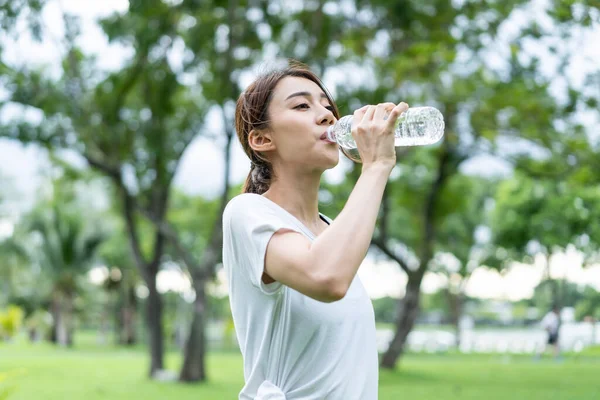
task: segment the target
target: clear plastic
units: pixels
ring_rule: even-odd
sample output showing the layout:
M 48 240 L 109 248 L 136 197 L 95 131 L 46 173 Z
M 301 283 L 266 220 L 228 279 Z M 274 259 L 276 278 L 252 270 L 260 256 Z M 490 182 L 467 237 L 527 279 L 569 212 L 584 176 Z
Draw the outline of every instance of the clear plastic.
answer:
M 443 137 L 445 126 L 442 113 L 434 107 L 415 107 L 409 109 L 400 115 L 396 123 L 395 136 L 395 146 L 417 146 L 433 144 L 437 142 Z M 351 132 L 352 114 L 341 118 L 333 125 L 329 127 L 327 134 L 327 140 L 338 143 L 343 150 L 348 150 L 355 156 L 349 157 L 356 161 L 357 151 L 351 151 L 357 147 Z M 343 152 L 348 156 L 348 152 Z

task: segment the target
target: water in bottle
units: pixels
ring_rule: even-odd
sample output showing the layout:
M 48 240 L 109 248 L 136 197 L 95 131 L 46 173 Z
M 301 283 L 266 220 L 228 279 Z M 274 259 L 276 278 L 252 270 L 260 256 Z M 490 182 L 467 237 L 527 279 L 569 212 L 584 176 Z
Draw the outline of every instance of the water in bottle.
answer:
M 410 108 L 399 116 L 396 122 L 395 135 L 395 146 L 416 146 L 433 144 L 439 141 L 443 136 L 445 127 L 443 117 L 440 111 L 432 107 L 415 107 Z M 352 114 L 341 118 L 333 125 L 329 127 L 327 134 L 327 140 L 338 143 L 346 155 L 354 161 L 359 161 L 357 147 L 351 132 Z

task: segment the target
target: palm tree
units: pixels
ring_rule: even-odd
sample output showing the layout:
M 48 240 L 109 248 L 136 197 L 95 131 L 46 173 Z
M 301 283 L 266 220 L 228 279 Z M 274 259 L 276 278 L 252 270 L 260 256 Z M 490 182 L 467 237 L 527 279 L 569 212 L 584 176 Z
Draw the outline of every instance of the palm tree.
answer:
M 28 259 L 27 253 L 24 247 L 12 236 L 8 238 L 0 241 L 0 304 L 4 296 L 9 297 L 12 293 L 12 289 L 15 278 L 19 270 Z
M 101 232 L 91 232 L 87 229 L 85 221 L 82 215 L 71 210 L 67 211 L 68 205 L 63 204 L 61 208 L 56 204 L 51 207 L 49 212 L 42 213 L 38 211 L 33 213 L 28 227 L 30 231 L 36 233 L 39 238 L 38 254 L 42 268 L 48 273 L 52 282 L 51 299 L 51 310 L 54 320 L 54 327 L 52 333 L 52 339 L 60 345 L 69 347 L 73 342 L 73 326 L 74 301 L 79 290 L 78 279 L 87 271 L 94 259 L 96 251 L 105 238 Z

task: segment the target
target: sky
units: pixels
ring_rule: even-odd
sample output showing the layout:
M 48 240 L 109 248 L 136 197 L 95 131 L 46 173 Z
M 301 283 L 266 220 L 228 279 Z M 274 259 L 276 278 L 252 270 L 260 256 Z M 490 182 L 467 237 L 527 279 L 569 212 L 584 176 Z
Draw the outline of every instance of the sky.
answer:
M 61 15 L 63 10 L 76 14 L 82 19 L 83 35 L 81 39 L 83 49 L 89 53 L 97 54 L 100 67 L 110 71 L 119 67 L 130 53 L 126 48 L 109 44 L 94 20 L 114 12 L 126 12 L 128 5 L 128 0 L 83 1 L 79 0 L 54 0 L 44 11 L 45 28 L 55 37 L 60 37 L 63 31 Z M 46 152 L 34 146 L 25 146 L 0 138 L 0 176 L 8 179 L 14 195 L 9 201 L 9 216 L 0 217 L 0 238 L 11 235 L 14 216 L 33 204 L 43 178 L 39 175 L 49 166 Z M 209 140 L 200 138 L 192 143 L 185 154 L 175 180 L 175 186 L 192 195 L 216 196 L 222 188 L 221 173 L 224 167 L 222 149 Z M 515 300 L 531 296 L 543 273 L 542 264 L 538 262 L 534 266 L 515 264 L 508 273 L 501 276 L 497 272 L 479 269 L 471 279 L 467 287 L 467 294 L 478 297 Z M 372 298 L 387 295 L 401 297 L 406 277 L 394 263 L 375 261 L 368 256 L 358 273 Z M 10 43 L 2 57 L 9 62 L 25 62 L 38 65 L 46 65 L 50 73 L 58 73 L 57 64 L 61 56 L 55 43 L 49 39 L 40 44 L 23 34 L 16 43 L 0 34 L 0 40 Z M 600 28 L 592 31 L 575 32 L 574 39 L 569 43 L 556 42 L 556 46 L 577 46 L 579 50 L 572 59 L 567 69 L 567 76 L 575 83 L 582 84 L 581 79 L 600 58 Z M 581 269 L 580 256 L 572 251 L 557 255 L 552 261 L 553 276 L 563 276 L 567 267 L 569 281 L 592 284 L 600 290 L 600 268 Z M 510 168 L 501 160 L 490 158 L 472 160 L 461 167 L 467 172 L 505 175 L 510 173 Z M 249 168 L 249 162 L 237 140 L 232 149 L 232 181 L 238 183 L 244 180 Z M 550 54 L 545 54 L 542 47 L 526 43 L 531 54 L 541 55 L 546 61 L 543 65 L 547 73 L 551 73 L 557 68 L 557 64 Z M 513 16 L 515 23 L 506 26 L 499 36 L 507 40 L 516 33 L 516 27 L 532 16 L 520 11 Z M 423 288 L 425 292 L 432 292 L 445 285 L 445 278 L 429 272 L 424 279 Z M 499 45 L 487 57 L 488 62 L 500 68 L 505 61 L 507 48 Z M 335 169 L 326 172 L 325 179 L 335 182 L 341 179 L 350 162 L 341 157 L 342 161 Z M 162 278 L 163 285 L 183 288 L 187 285 L 173 274 L 165 271 Z M 0 112 L 0 119 L 9 119 L 25 111 L 17 107 L 7 107 Z M 332 87 L 335 81 L 346 77 L 333 75 L 324 77 L 326 85 Z M 216 132 L 222 128 L 221 119 L 214 115 L 211 125 Z M 545 0 L 532 1 L 533 10 L 544 6 Z M 583 120 L 592 123 L 597 116 L 582 115 Z M 558 81 L 553 89 L 558 96 L 563 88 Z M 29 110 L 27 116 L 33 119 L 41 117 Z M 542 26 L 550 22 L 540 17 L 539 22 Z M 4 90 L 0 86 L 0 99 Z M 247 75 L 246 84 L 252 78 Z

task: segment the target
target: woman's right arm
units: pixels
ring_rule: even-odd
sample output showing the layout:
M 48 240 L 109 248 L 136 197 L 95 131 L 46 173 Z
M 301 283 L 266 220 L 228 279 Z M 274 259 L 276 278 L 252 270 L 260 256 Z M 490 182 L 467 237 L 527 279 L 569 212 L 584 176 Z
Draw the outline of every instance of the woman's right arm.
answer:
M 308 296 L 320 301 L 331 302 L 343 298 L 366 254 L 372 238 L 385 186 L 395 162 L 394 124 L 399 115 L 409 107 L 404 102 L 396 106 L 390 103 L 369 106 L 354 113 L 353 126 L 353 133 L 363 164 L 362 172 L 344 208 L 331 225 L 312 242 L 297 232 L 283 231 L 275 233 L 268 244 L 265 259 L 265 272 L 272 278 Z M 389 119 L 383 119 L 389 112 Z

